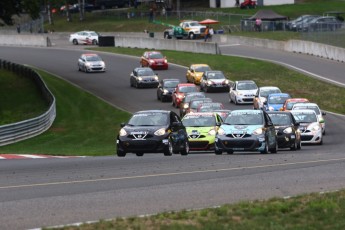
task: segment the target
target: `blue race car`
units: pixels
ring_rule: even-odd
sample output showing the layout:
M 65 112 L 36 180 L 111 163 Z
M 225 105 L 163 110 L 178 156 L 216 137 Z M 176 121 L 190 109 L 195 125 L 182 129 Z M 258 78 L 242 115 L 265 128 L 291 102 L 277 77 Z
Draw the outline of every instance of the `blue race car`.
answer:
M 264 104 L 264 110 L 267 111 L 278 111 L 282 110 L 284 104 L 287 99 L 291 98 L 291 96 L 287 93 L 271 93 L 273 94 L 269 94 L 265 103 Z

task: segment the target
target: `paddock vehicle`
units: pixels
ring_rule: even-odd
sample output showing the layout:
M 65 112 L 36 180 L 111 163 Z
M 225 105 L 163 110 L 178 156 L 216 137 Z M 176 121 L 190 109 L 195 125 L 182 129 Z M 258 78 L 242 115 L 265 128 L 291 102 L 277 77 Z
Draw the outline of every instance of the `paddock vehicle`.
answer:
M 124 157 L 128 153 L 134 153 L 138 156 L 142 156 L 146 153 L 162 153 L 166 156 L 170 156 L 173 154 L 179 153 L 182 155 L 188 155 L 189 151 L 189 143 L 186 129 L 182 123 L 179 116 L 174 111 L 158 110 L 147 110 L 134 113 L 127 123 L 122 123 L 117 139 L 116 144 L 117 148 L 116 152 L 119 157 Z

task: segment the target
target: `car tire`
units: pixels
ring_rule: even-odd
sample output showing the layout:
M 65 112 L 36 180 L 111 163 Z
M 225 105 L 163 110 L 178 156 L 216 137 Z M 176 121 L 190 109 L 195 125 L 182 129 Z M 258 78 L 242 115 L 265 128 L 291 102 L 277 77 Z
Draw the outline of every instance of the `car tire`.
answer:
M 168 150 L 167 148 L 164 152 L 164 156 L 172 156 L 173 154 L 173 146 L 170 140 L 168 142 Z
M 190 33 L 188 36 L 190 40 L 194 40 L 195 38 L 195 34 L 194 33 Z
M 322 138 L 319 144 L 319 145 L 323 145 L 323 138 Z
M 118 149 L 117 147 L 117 156 L 120 157 L 125 157 L 126 156 L 126 152 L 123 151 Z
M 137 81 L 135 84 L 136 89 L 137 88 L 139 88 L 139 85 Z
M 98 45 L 98 43 L 96 39 L 92 40 L 92 45 Z
M 265 149 L 259 152 L 262 154 L 267 154 L 269 152 L 268 148 L 268 144 L 266 140 L 265 143 Z
M 234 153 L 234 151 L 232 150 L 228 150 L 227 153 L 228 154 L 230 155 Z
M 172 101 L 172 106 L 175 107 L 175 104 L 173 98 Z
M 301 150 L 301 144 L 302 146 L 301 142 L 300 140 L 297 146 L 297 150 Z
M 278 151 L 278 144 L 276 140 L 275 144 L 275 148 L 274 146 L 271 150 L 270 148 L 270 153 L 277 153 Z
M 140 152 L 135 154 L 137 155 L 135 156 L 141 157 L 145 154 Z
M 297 144 L 295 139 L 295 143 L 294 141 L 293 146 L 290 147 L 291 152 L 292 151 L 296 151 L 297 149 Z
M 185 156 L 189 154 L 189 142 L 187 141 L 185 141 L 185 144 L 183 150 L 180 151 L 180 154 L 183 156 Z
M 218 155 L 222 155 L 222 151 L 218 149 L 215 149 L 215 154 Z
M 74 45 L 78 45 L 78 43 L 77 39 L 73 39 L 72 42 Z

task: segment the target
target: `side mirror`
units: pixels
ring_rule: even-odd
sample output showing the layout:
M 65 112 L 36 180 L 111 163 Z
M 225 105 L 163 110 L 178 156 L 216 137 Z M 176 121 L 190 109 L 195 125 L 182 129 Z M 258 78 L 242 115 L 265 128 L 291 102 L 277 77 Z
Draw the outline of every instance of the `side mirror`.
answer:
M 120 124 L 121 129 L 122 128 L 127 124 L 123 122 L 121 123 Z

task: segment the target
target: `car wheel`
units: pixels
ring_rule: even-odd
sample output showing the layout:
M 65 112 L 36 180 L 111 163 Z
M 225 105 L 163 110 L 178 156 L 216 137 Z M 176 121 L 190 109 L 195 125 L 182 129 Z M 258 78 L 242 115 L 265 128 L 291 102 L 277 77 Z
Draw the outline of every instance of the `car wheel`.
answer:
M 209 92 L 208 87 L 206 85 L 205 88 L 202 90 L 206 93 Z
M 269 152 L 268 148 L 268 144 L 266 140 L 265 145 L 265 146 L 264 150 L 260 151 L 261 154 L 267 154 Z
M 73 39 L 73 41 L 72 41 L 74 45 L 78 45 L 78 43 L 77 39 Z
M 143 153 L 136 153 L 136 156 L 141 157 L 145 154 Z
M 189 35 L 189 39 L 193 40 L 194 38 L 195 40 L 195 36 L 194 33 L 190 33 Z
M 97 45 L 98 44 L 97 40 L 94 39 L 92 42 L 93 45 Z
M 293 146 L 290 147 L 290 150 L 293 151 L 297 150 L 297 146 L 296 139 L 293 145 Z
M 172 106 L 175 107 L 175 104 L 173 98 L 172 101 Z
M 301 141 L 299 141 L 299 143 L 297 145 L 297 150 L 301 150 Z
M 326 131 L 324 130 L 322 134 L 325 135 L 326 135 Z
M 187 141 L 185 141 L 185 144 L 183 150 L 180 151 L 181 155 L 185 156 L 189 154 L 189 142 Z
M 120 157 L 125 157 L 126 156 L 126 152 L 125 152 L 121 150 L 117 149 L 117 156 Z
M 319 144 L 319 145 L 323 145 L 323 140 L 322 138 Z
M 137 81 L 135 84 L 136 89 L 137 88 L 139 88 L 139 85 Z
M 277 153 L 278 151 L 278 144 L 276 140 L 275 145 L 272 149 L 270 149 L 271 154 L 272 153 Z
M 218 155 L 222 155 L 222 151 L 218 149 L 215 149 L 215 154 Z
M 233 154 L 235 152 L 233 150 L 229 150 L 228 149 L 227 154 Z
M 81 68 L 79 64 L 78 67 L 78 71 L 81 71 Z
M 168 148 L 166 151 L 165 149 L 164 156 L 172 156 L 173 152 L 173 146 L 170 140 L 169 140 L 168 144 Z
M 238 105 L 237 98 L 238 97 L 235 97 L 234 102 L 235 105 Z

